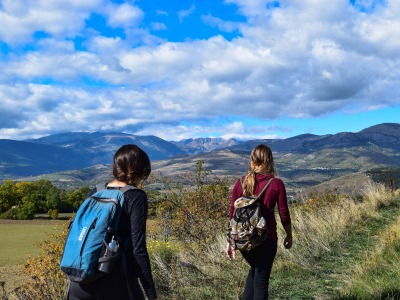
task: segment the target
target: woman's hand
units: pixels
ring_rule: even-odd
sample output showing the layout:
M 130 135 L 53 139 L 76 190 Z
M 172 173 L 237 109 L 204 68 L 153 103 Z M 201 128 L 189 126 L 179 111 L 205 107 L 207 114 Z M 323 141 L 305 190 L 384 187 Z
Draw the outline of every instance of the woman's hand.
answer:
M 290 224 L 285 226 L 284 225 L 284 229 L 286 233 L 286 236 L 284 240 L 283 244 L 286 249 L 290 249 L 292 246 L 292 229 Z
M 227 258 L 231 260 L 234 260 L 236 256 L 236 250 L 233 248 L 232 247 L 230 243 L 228 241 L 226 248 L 226 252 L 225 250 Z
M 290 249 L 292 246 L 292 236 L 286 236 L 284 240 L 283 244 L 286 249 Z

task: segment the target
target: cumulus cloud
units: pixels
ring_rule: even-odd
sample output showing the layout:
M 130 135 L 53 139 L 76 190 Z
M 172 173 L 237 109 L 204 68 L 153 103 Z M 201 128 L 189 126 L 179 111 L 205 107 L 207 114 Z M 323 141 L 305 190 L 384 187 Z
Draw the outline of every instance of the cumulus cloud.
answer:
M 366 110 L 400 104 L 399 80 L 400 26 L 400 3 L 396 0 L 389 0 L 385 3 L 369 0 L 357 0 L 353 6 L 347 1 L 284 0 L 278 7 L 268 5 L 269 1 L 255 0 L 226 0 L 248 21 L 239 23 L 207 15 L 202 18 L 206 25 L 219 28 L 220 32 L 239 32 L 238 36 L 229 41 L 220 34 L 206 39 L 181 42 L 170 42 L 149 33 L 143 24 L 147 12 L 132 3 L 115 4 L 104 0 L 79 1 L 28 1 L 4 0 L 0 9 L 0 41 L 10 47 L 10 52 L 0 57 L 0 95 L 7 108 L 3 111 L 10 119 L 0 124 L 0 137 L 39 135 L 62 131 L 85 130 L 118 130 L 141 134 L 152 134 L 173 140 L 209 134 L 243 138 L 275 136 L 264 126 L 256 126 L 237 121 L 230 121 L 221 125 L 212 120 L 234 118 L 257 119 L 261 122 L 285 117 L 302 118 L 328 115 L 336 111 Z M 122 29 L 126 35 L 120 36 L 102 33 L 99 28 L 88 28 L 86 23 L 94 13 L 104 17 L 106 25 L 113 30 Z M 168 26 L 163 23 L 153 22 L 147 27 L 155 31 L 168 31 Z M 179 13 L 180 20 L 191 17 L 197 7 L 193 6 Z M 20 43 L 31 45 L 28 51 L 19 50 Z M 24 113 L 17 115 L 11 107 L 19 107 Z M 164 17 L 169 13 L 160 10 L 155 13 Z M 46 33 L 40 39 L 34 36 L 39 32 Z M 76 43 L 85 36 L 81 44 Z
M 23 1 L 7 0 L 3 0 L 1 4 L 0 13 L 1 26 L 0 27 L 0 40 L 10 44 L 24 44 L 30 41 L 34 40 L 33 35 L 37 32 L 42 32 L 60 38 L 76 36 L 81 31 L 85 24 L 85 19 L 95 10 L 102 5 L 103 0 L 73 1 L 29 0 Z
M 106 11 L 109 15 L 108 20 L 108 24 L 113 27 L 121 27 L 125 28 L 134 27 L 139 24 L 143 17 L 143 11 L 137 7 L 132 5 L 128 3 L 124 3 L 119 5 L 108 5 Z

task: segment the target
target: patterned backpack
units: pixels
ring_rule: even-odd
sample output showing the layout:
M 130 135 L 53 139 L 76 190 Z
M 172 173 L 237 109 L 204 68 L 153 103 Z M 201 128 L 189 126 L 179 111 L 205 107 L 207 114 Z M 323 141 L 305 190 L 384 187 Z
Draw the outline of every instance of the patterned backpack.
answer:
M 232 248 L 243 251 L 248 251 L 259 245 L 268 238 L 267 222 L 261 214 L 260 203 L 259 198 L 267 189 L 274 178 L 271 178 L 265 185 L 260 193 L 257 197 L 251 196 L 242 196 L 235 200 L 234 205 L 235 209 L 232 218 L 229 223 L 227 238 Z

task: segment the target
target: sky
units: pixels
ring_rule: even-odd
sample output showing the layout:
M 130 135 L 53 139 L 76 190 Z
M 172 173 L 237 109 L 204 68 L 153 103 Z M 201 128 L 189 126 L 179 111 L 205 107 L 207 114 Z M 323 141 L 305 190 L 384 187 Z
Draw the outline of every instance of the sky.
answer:
M 386 122 L 400 123 L 400 0 L 285 0 L 279 1 L 257 0 L 131 0 L 121 1 L 91 0 L 0 0 L 0 139 L 20 140 L 73 131 L 123 132 L 138 135 L 154 135 L 169 141 L 203 137 L 235 138 L 244 140 L 266 138 L 286 138 L 306 133 L 322 135 L 343 132 L 357 132 L 367 127 Z

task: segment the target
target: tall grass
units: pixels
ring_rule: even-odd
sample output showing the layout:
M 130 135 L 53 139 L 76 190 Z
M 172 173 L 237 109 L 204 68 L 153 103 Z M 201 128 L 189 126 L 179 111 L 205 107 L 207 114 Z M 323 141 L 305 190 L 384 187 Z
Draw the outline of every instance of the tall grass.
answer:
M 243 260 L 239 258 L 235 261 L 228 261 L 224 256 L 224 248 L 226 244 L 225 236 L 219 236 L 205 249 L 200 250 L 192 245 L 186 244 L 170 247 L 166 246 L 156 249 L 152 249 L 150 253 L 154 276 L 160 299 L 200 299 L 227 299 L 239 299 L 244 286 L 245 274 L 247 268 Z
M 315 195 L 301 204 L 293 206 L 291 210 L 294 243 L 291 251 L 283 251 L 284 247 L 280 244 L 279 258 L 276 263 L 284 262 L 286 264 L 299 265 L 304 268 L 310 269 L 314 268 L 316 260 L 323 255 L 337 250 L 338 242 L 348 231 L 353 229 L 358 226 L 363 219 L 376 216 L 378 207 L 389 205 L 393 198 L 386 190 L 384 186 L 380 184 L 369 181 L 364 184 L 363 193 L 358 197 L 353 197 L 331 193 L 326 193 Z M 278 233 L 281 239 L 284 235 L 284 231 L 278 226 Z
M 400 215 L 396 220 L 383 231 L 379 236 L 378 242 L 368 251 L 364 255 L 363 259 L 359 262 L 355 264 L 346 281 L 346 284 L 343 289 L 345 294 L 350 295 L 356 295 L 361 299 L 400 299 L 400 288 L 399 284 L 400 280 Z

